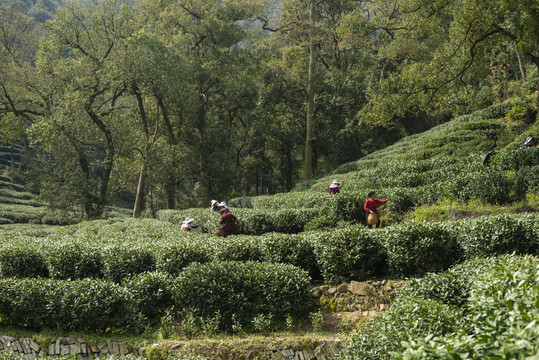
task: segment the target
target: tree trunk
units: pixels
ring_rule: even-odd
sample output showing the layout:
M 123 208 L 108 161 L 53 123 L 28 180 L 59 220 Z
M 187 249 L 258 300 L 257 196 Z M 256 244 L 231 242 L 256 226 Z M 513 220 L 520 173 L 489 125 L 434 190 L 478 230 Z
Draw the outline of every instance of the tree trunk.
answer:
M 518 44 L 516 40 L 514 40 L 513 43 L 514 47 L 517 57 L 519 65 L 519 67 L 521 75 L 521 83 L 527 82 L 526 81 L 526 69 L 523 60 L 522 55 L 519 48 Z
M 115 151 L 113 139 L 111 131 L 98 115 L 91 109 L 91 104 L 86 104 L 86 111 L 94 123 L 103 134 L 105 138 L 106 144 L 105 152 L 103 162 L 103 169 L 98 189 L 98 196 L 94 196 L 94 204 L 92 213 L 86 215 L 90 218 L 99 218 L 103 213 L 107 198 L 109 187 L 109 183 L 114 164 Z
M 173 184 L 173 179 L 167 179 L 167 180 L 164 185 L 166 208 L 172 210 L 176 209 L 176 190 L 174 182 Z
M 201 203 L 204 204 L 208 203 L 211 199 L 210 198 L 208 166 L 208 154 L 206 140 L 207 111 L 207 99 L 205 95 L 201 94 L 199 98 L 198 121 L 197 127 L 198 127 L 200 137 L 198 146 L 199 150 L 199 179 L 201 187 L 202 194 L 201 195 Z
M 15 168 L 14 151 L 15 142 L 12 142 L 10 150 L 10 156 L 11 154 L 10 163 L 10 168 L 13 172 Z
M 307 105 L 306 128 L 306 139 L 305 150 L 304 169 L 303 180 L 307 180 L 311 178 L 313 174 L 313 153 L 315 136 L 314 135 L 314 90 L 315 60 L 314 28 L 313 20 L 314 14 L 314 0 L 311 0 L 310 5 L 310 19 L 309 42 L 309 62 L 307 86 Z
M 143 164 L 140 171 L 139 179 L 136 194 L 136 198 L 134 207 L 133 212 L 133 217 L 138 217 L 140 216 L 143 209 L 144 203 L 144 193 L 145 171 L 145 164 Z
M 539 82 L 537 83 L 536 98 L 536 105 L 537 111 L 539 114 Z M 531 59 L 532 61 L 535 65 L 538 71 L 539 71 L 539 56 L 532 56 Z

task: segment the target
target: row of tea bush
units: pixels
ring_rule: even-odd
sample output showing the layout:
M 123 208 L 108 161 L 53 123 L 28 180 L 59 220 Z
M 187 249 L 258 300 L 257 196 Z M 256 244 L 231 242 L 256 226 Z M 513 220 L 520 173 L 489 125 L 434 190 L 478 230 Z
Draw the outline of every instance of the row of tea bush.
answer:
M 195 263 L 187 267 L 176 277 L 157 272 L 144 273 L 131 277 L 121 284 L 100 279 L 62 280 L 32 278 L 0 278 L 0 324 L 19 326 L 34 329 L 46 328 L 77 331 L 104 332 L 126 332 L 136 333 L 144 331 L 146 327 L 158 323 L 166 313 L 180 321 L 183 313 L 205 319 L 219 318 L 216 327 L 220 330 L 231 331 L 234 324 L 248 330 L 253 319 L 260 314 L 271 316 L 274 320 L 284 322 L 288 316 L 297 319 L 305 316 L 313 304 L 310 294 L 310 279 L 306 272 L 291 265 L 253 262 L 212 262 L 204 264 Z
M 290 264 L 302 268 L 314 279 L 322 279 L 328 283 L 367 279 L 374 276 L 408 276 L 443 270 L 457 262 L 479 256 L 489 256 L 506 253 L 537 253 L 539 244 L 539 214 L 507 215 L 503 214 L 467 220 L 417 223 L 410 222 L 375 230 L 359 225 L 353 225 L 326 231 L 311 231 L 298 234 L 269 233 L 258 236 L 236 235 L 225 239 L 209 234 L 181 231 L 178 227 L 156 220 L 124 220 L 93 222 L 62 229 L 62 233 L 51 233 L 18 235 L 0 234 L 0 277 L 50 277 L 58 279 L 103 278 L 117 282 L 136 274 L 155 270 L 177 276 L 183 268 L 194 262 L 229 261 L 254 261 Z
M 248 207 L 256 209 L 281 209 L 314 208 L 324 209 L 324 213 L 335 219 L 364 222 L 363 206 L 369 190 L 376 190 L 377 197 L 389 199 L 385 209 L 394 217 L 399 218 L 414 207 L 434 204 L 442 200 L 457 201 L 466 201 L 473 199 L 489 204 L 503 204 L 523 200 L 528 193 L 539 193 L 539 148 L 524 149 L 500 151 L 493 156 L 487 166 L 482 165 L 480 154 L 456 157 L 452 156 L 443 156 L 426 160 L 412 160 L 404 162 L 392 162 L 381 164 L 374 168 L 367 168 L 341 175 L 338 179 L 343 183 L 340 194 L 334 196 L 327 194 L 327 188 L 332 180 L 328 177 L 316 183 L 307 191 L 256 197 L 232 199 L 229 205 Z

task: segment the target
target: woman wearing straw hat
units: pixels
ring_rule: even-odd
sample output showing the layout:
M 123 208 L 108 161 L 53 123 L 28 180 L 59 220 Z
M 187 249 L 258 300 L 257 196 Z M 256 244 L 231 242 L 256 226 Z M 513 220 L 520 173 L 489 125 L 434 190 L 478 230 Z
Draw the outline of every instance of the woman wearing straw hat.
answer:
M 329 193 L 332 194 L 337 194 L 341 191 L 340 190 L 341 183 L 336 180 L 333 180 L 333 181 L 329 187 Z
M 377 212 L 377 208 L 379 204 L 385 204 L 388 199 L 382 200 L 375 198 L 375 191 L 369 191 L 368 198 L 365 203 L 364 208 L 366 212 L 367 224 L 368 228 L 372 228 L 372 225 L 375 225 L 376 229 L 380 227 L 380 220 Z
M 215 200 L 211 200 L 211 204 L 210 209 L 211 212 L 218 212 L 220 208 L 220 204 L 219 201 Z
M 195 220 L 193 218 L 187 217 L 184 221 L 184 222 L 181 227 L 181 230 L 186 231 L 190 231 L 194 228 L 196 228 L 200 225 L 194 225 L 191 223 Z

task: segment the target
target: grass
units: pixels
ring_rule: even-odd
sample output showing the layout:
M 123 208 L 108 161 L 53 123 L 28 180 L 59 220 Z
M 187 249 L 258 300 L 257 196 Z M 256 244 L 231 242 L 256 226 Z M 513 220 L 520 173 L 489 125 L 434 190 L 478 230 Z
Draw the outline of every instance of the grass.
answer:
M 511 214 L 527 212 L 539 212 L 539 194 L 528 194 L 525 200 L 515 203 L 507 205 L 490 205 L 481 203 L 480 201 L 474 200 L 464 203 L 458 203 L 454 201 L 443 200 L 436 204 L 417 207 L 405 216 L 404 221 L 436 221 L 455 220 L 478 217 L 488 215 Z

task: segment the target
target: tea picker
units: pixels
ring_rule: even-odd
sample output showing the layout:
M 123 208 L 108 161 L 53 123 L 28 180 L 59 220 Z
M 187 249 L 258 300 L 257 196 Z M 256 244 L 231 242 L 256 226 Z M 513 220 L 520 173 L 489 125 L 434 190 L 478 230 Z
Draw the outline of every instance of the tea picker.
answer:
M 375 192 L 371 190 L 368 194 L 368 198 L 365 203 L 364 208 L 366 214 L 367 224 L 368 228 L 379 228 L 381 223 L 379 216 L 377 212 L 377 208 L 379 204 L 385 204 L 388 199 L 382 200 L 375 198 Z

